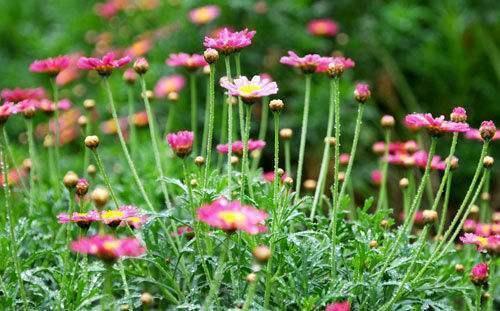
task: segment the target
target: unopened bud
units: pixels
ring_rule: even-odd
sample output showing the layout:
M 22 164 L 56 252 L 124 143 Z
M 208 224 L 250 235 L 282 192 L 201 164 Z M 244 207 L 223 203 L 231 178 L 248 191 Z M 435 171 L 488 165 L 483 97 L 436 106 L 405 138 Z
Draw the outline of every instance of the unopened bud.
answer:
M 290 140 L 292 138 L 293 134 L 293 130 L 289 128 L 284 128 L 280 130 L 279 134 L 281 139 L 284 140 Z
M 227 104 L 232 105 L 236 105 L 238 102 L 238 98 L 234 96 L 229 96 L 226 101 Z
M 464 266 L 461 264 L 456 264 L 455 267 L 455 271 L 458 273 L 463 273 L 464 271 Z
M 250 273 L 246 276 L 246 280 L 248 283 L 252 283 L 256 281 L 257 279 L 257 275 L 254 273 Z
M 141 294 L 140 299 L 142 304 L 145 305 L 149 305 L 153 304 L 154 300 L 154 298 L 150 293 L 146 292 L 145 292 Z
M 486 201 L 490 201 L 491 197 L 489 192 L 484 192 L 482 193 L 481 194 L 481 200 Z
M 190 185 L 192 188 L 196 188 L 198 186 L 198 182 L 197 179 L 191 179 L 190 181 Z
M 388 228 L 389 226 L 389 221 L 385 219 L 384 219 L 380 222 L 380 226 L 384 228 Z
M 271 256 L 271 251 L 269 247 L 264 245 L 260 245 L 255 248 L 252 253 L 257 262 L 261 263 L 266 263 Z
M 86 147 L 87 147 L 92 150 L 94 150 L 98 147 L 100 142 L 98 136 L 94 135 L 92 135 L 86 137 L 84 142 Z
M 325 137 L 325 140 L 324 138 L 325 143 L 329 145 L 330 146 L 334 146 L 336 145 L 336 141 L 335 137 Z
M 236 156 L 231 156 L 231 164 L 234 165 L 238 164 L 239 162 L 239 158 Z
M 145 58 L 141 57 L 134 62 L 133 67 L 134 71 L 139 74 L 142 75 L 146 73 L 149 69 L 149 64 Z
M 85 101 L 84 99 L 83 105 L 86 110 L 90 110 L 94 109 L 96 104 L 95 101 L 96 100 L 90 99 L 86 99 Z
M 283 182 L 284 184 L 289 187 L 293 186 L 293 182 L 294 182 L 292 178 L 288 176 L 283 180 Z
M 137 80 L 137 76 L 136 72 L 132 69 L 128 68 L 130 69 L 125 70 L 125 71 L 123 74 L 123 79 L 127 84 L 131 85 L 135 84 L 136 80 Z
M 424 210 L 422 214 L 424 223 L 426 224 L 435 223 L 438 219 L 438 214 L 436 211 L 430 210 Z
M 104 188 L 98 187 L 92 192 L 91 197 L 95 205 L 99 208 L 104 207 L 102 206 L 106 205 L 109 200 L 109 191 Z
M 77 174 L 76 173 L 72 171 L 68 171 L 63 178 L 63 184 L 64 184 L 66 188 L 71 189 L 75 187 L 77 183 L 79 178 Z
M 406 178 L 401 178 L 399 182 L 399 185 L 401 189 L 406 189 L 409 185 L 409 180 Z
M 495 135 L 496 133 L 496 129 L 495 125 L 493 121 L 483 121 L 479 129 L 480 134 L 483 140 L 488 140 L 492 139 Z
M 251 158 L 254 159 L 258 159 L 261 155 L 262 154 L 261 150 L 253 150 L 250 154 Z
M 450 161 L 450 167 L 451 170 L 455 170 L 458 169 L 459 165 L 459 159 L 457 157 L 453 156 L 452 158 L 451 156 L 451 161 L 450 158 L 447 158 L 446 161 Z
M 279 99 L 275 99 L 270 101 L 269 106 L 270 110 L 274 112 L 278 112 L 282 111 L 285 105 L 284 104 L 282 100 Z
M 373 248 L 377 248 L 378 246 L 378 242 L 375 240 L 371 240 L 369 243 L 369 247 L 373 249 Z
M 81 197 L 85 196 L 87 194 L 89 187 L 89 183 L 87 179 L 83 178 L 80 178 L 76 184 L 76 194 Z
M 452 122 L 463 123 L 467 121 L 467 116 L 466 111 L 464 108 L 460 107 L 455 107 L 450 115 L 450 119 Z
M 494 158 L 490 156 L 485 156 L 483 160 L 483 167 L 487 168 L 491 168 L 494 164 Z
M 23 169 L 27 171 L 30 171 L 32 167 L 32 163 L 31 159 L 28 158 L 23 160 L 22 165 Z
M 370 88 L 368 84 L 362 83 L 358 83 L 355 88 L 354 95 L 355 99 L 360 103 L 364 103 L 370 98 L 371 94 Z
M 194 160 L 195 164 L 198 166 L 203 166 L 205 163 L 205 158 L 201 156 L 197 156 Z
M 146 90 L 145 92 L 141 94 L 142 96 L 147 98 L 148 100 L 152 101 L 154 98 L 154 92 L 150 90 Z
M 91 164 L 91 166 L 90 164 L 87 168 L 87 173 L 92 176 L 96 174 L 97 168 L 96 170 L 96 166 Z
M 209 65 L 205 65 L 203 68 L 202 72 L 207 75 L 210 74 L 210 67 Z
M 169 94 L 168 92 L 167 99 L 172 102 L 177 102 L 179 98 L 179 94 L 176 92 L 170 92 Z
M 341 171 L 338 173 L 338 181 L 340 182 L 344 182 L 345 178 L 345 172 Z
M 479 207 L 476 205 L 472 205 L 470 208 L 470 214 L 473 216 L 478 214 L 479 212 Z
M 88 121 L 86 116 L 83 115 L 79 117 L 78 120 L 78 124 L 83 127 L 85 127 L 87 125 Z
M 395 120 L 393 116 L 389 115 L 384 115 L 381 119 L 380 123 L 383 128 L 390 128 L 394 127 L 395 123 Z
M 303 185 L 306 190 L 310 191 L 314 191 L 317 185 L 317 182 L 315 180 L 311 179 L 308 179 L 304 181 Z
M 54 138 L 53 136 L 49 134 L 44 137 L 44 141 L 43 143 L 44 147 L 48 148 L 54 146 Z

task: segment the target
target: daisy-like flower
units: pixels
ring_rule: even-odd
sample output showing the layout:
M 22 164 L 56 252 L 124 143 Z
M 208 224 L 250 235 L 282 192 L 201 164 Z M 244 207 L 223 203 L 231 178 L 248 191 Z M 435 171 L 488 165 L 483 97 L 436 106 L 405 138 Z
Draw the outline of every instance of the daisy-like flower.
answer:
M 335 36 L 338 32 L 338 27 L 337 23 L 330 19 L 323 18 L 325 19 L 315 19 L 310 21 L 307 26 L 308 32 L 312 34 L 312 35 L 326 37 L 331 37 Z
M 323 66 L 325 63 L 325 59 L 320 56 L 321 55 L 315 54 L 308 54 L 300 58 L 296 53 L 292 51 L 288 51 L 288 56 L 284 56 L 280 58 L 280 63 L 294 67 L 299 68 L 302 72 L 307 73 L 313 73 L 317 70 L 318 66 Z
M 117 59 L 114 52 L 109 52 L 101 58 L 92 58 L 82 57 L 78 60 L 77 64 L 78 68 L 85 70 L 95 70 L 102 76 L 108 76 L 112 73 L 113 69 L 119 68 L 127 64 L 131 61 L 131 57 L 127 56 Z
M 220 198 L 210 204 L 200 207 L 197 212 L 197 219 L 211 226 L 221 229 L 229 233 L 235 232 L 237 230 L 241 230 L 251 234 L 256 234 L 267 231 L 264 222 L 268 216 L 264 211 L 261 211 L 250 206 L 243 205 L 238 201 L 229 201 L 224 198 Z
M 193 71 L 199 68 L 202 68 L 209 64 L 205 60 L 204 55 L 194 54 L 191 55 L 186 53 L 178 53 L 176 54 L 170 54 L 169 58 L 166 60 L 166 64 L 172 67 L 184 67 L 189 71 Z
M 404 122 L 407 127 L 413 130 L 417 130 L 423 128 L 427 129 L 430 134 L 434 136 L 438 136 L 444 133 L 450 132 L 454 132 L 463 133 L 469 131 L 469 126 L 467 123 L 461 122 L 446 121 L 444 116 L 442 116 L 435 118 L 429 113 L 424 114 L 420 113 L 414 113 L 406 116 Z
M 16 105 L 16 109 L 18 113 L 22 113 L 26 118 L 30 118 L 33 117 L 38 108 L 38 101 L 36 100 L 28 99 L 20 102 Z
M 337 302 L 327 305 L 325 311 L 350 311 L 350 305 L 349 301 L 344 301 L 342 302 Z
M 275 94 L 278 92 L 278 88 L 277 83 L 267 79 L 263 79 L 258 75 L 256 75 L 250 80 L 245 76 L 235 79 L 231 82 L 227 79 L 221 79 L 220 83 L 222 87 L 228 90 L 229 95 L 234 96 L 239 96 L 245 103 L 250 104 L 254 103 L 261 100 L 261 98 L 267 96 Z
M 428 153 L 425 151 L 418 151 L 411 157 L 413 157 L 415 165 L 418 167 L 425 169 L 427 163 L 428 157 Z M 446 162 L 442 160 L 440 156 L 435 155 L 432 159 L 430 168 L 433 170 L 445 170 L 446 164 Z
M 89 237 L 83 237 L 78 240 L 72 242 L 70 247 L 73 252 L 92 255 L 106 262 L 114 262 L 123 257 L 138 257 L 145 253 L 145 249 L 137 238 L 119 238 L 109 235 L 96 235 Z
M 214 5 L 208 5 L 200 7 L 194 9 L 190 11 L 188 15 L 191 22 L 197 25 L 204 25 L 209 23 L 217 18 L 220 14 L 220 9 L 218 6 Z
M 155 97 L 158 98 L 164 98 L 168 96 L 168 94 L 175 92 L 176 93 L 180 92 L 184 87 L 186 82 L 184 77 L 180 75 L 175 74 L 168 76 L 162 77 L 157 83 L 154 89 Z
M 0 124 L 2 124 L 6 122 L 10 116 L 11 116 L 17 113 L 17 109 L 15 105 L 11 102 L 5 102 L 1 105 L 0 106 Z
M 476 285 L 479 286 L 484 285 L 488 283 L 489 271 L 489 267 L 487 263 L 479 263 L 474 266 L 471 270 L 470 276 L 470 280 Z
M 262 140 L 257 140 L 249 139 L 248 144 L 248 148 L 249 152 L 251 152 L 257 150 L 261 150 L 266 146 L 266 142 Z M 243 142 L 239 140 L 232 142 L 232 153 L 239 156 L 242 156 L 243 152 Z M 222 154 L 226 154 L 228 153 L 229 145 L 227 144 L 219 144 L 216 148 L 218 152 Z
M 140 218 L 141 215 L 136 207 L 128 205 L 125 205 L 116 210 L 106 210 L 101 212 L 100 216 L 100 220 L 105 224 L 111 227 L 116 227 L 123 222 L 128 223 L 128 218 Z M 132 219 L 131 223 L 139 220 L 141 219 Z
M 194 136 L 193 132 L 189 131 L 180 131 L 176 133 L 171 133 L 167 135 L 167 141 L 170 146 L 173 150 L 175 154 L 179 157 L 183 158 L 187 156 L 191 153 L 192 149 L 193 142 Z
M 90 227 L 91 223 L 96 222 L 100 220 L 99 212 L 95 211 L 88 211 L 90 212 L 82 213 L 74 212 L 74 213 L 70 215 L 66 213 L 62 213 L 57 216 L 59 224 L 74 223 L 76 224 L 80 227 L 84 229 L 88 229 Z
M 36 60 L 29 66 L 30 72 L 41 73 L 45 73 L 54 76 L 58 74 L 65 69 L 70 65 L 70 57 L 64 55 L 62 56 L 58 56 L 53 58 L 49 58 L 41 60 Z
M 486 251 L 490 252 L 494 254 L 499 253 L 500 249 L 500 235 L 492 235 L 486 237 L 471 233 L 465 233 L 463 237 L 459 237 L 463 244 L 471 244 L 476 245 L 478 251 Z
M 226 55 L 237 52 L 251 44 L 256 31 L 248 31 L 248 28 L 241 31 L 231 31 L 227 28 L 225 28 L 221 31 L 214 37 L 204 37 L 204 47 L 216 49 L 220 53 Z
M 139 214 L 139 215 L 127 217 L 122 220 L 120 224 L 120 227 L 123 227 L 128 226 L 133 229 L 139 229 L 147 222 L 148 218 L 146 215 L 143 215 Z
M 1 92 L 1 98 L 6 101 L 15 103 L 20 102 L 24 100 L 30 99 L 35 100 L 40 100 L 46 97 L 45 90 L 40 87 L 38 88 L 30 88 L 24 89 L 20 88 L 8 89 L 3 89 Z
M 321 57 L 319 60 L 318 65 L 315 71 L 319 73 L 325 72 L 331 77 L 336 77 L 342 75 L 346 70 L 354 67 L 355 63 L 352 59 L 341 56 L 337 56 L 333 57 Z

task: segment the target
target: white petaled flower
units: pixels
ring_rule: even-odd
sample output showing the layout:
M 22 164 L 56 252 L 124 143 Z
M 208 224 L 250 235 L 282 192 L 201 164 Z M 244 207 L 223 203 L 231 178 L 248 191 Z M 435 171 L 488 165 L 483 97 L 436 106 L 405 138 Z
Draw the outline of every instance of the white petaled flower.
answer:
M 221 79 L 220 83 L 222 87 L 228 90 L 229 95 L 233 96 L 237 96 L 241 98 L 245 103 L 250 104 L 254 103 L 258 101 L 263 97 L 275 94 L 278 92 L 278 88 L 277 83 L 265 78 L 260 78 L 262 77 L 258 75 L 256 75 L 250 80 L 245 76 L 235 79 L 231 82 L 227 79 Z

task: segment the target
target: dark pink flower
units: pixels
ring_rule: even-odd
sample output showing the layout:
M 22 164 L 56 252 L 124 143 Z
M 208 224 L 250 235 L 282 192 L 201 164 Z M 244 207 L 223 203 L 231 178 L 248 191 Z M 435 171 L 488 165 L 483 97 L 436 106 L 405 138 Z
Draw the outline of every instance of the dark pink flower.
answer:
M 377 169 L 378 170 L 373 170 L 371 173 L 371 180 L 374 185 L 379 186 L 381 183 L 382 179 L 382 175 L 381 171 Z
M 45 73 L 51 75 L 56 75 L 68 67 L 70 63 L 70 56 L 58 56 L 53 58 L 49 58 L 42 60 L 36 60 L 31 64 L 29 68 L 31 72 L 41 73 Z
M 417 130 L 421 128 L 425 128 L 432 135 L 440 135 L 447 132 L 466 132 L 470 129 L 467 123 L 459 122 L 446 121 L 443 115 L 435 119 L 430 113 L 423 114 L 421 113 L 414 113 L 406 116 L 405 119 L 405 124 L 409 129 Z
M 471 270 L 470 277 L 471 281 L 476 285 L 482 285 L 487 284 L 489 275 L 489 267 L 487 263 L 479 263 L 474 266 Z
M 0 124 L 2 124 L 6 122 L 10 116 L 11 116 L 17 113 L 17 109 L 15 105 L 11 102 L 5 102 L 1 105 L 0 106 Z
M 264 223 L 268 215 L 264 212 L 249 206 L 242 205 L 239 201 L 229 201 L 224 198 L 220 198 L 210 204 L 200 207 L 197 212 L 197 219 L 210 225 L 228 232 L 233 232 L 237 230 L 241 230 L 253 234 L 261 233 L 267 231 Z
M 315 19 L 310 21 L 307 26 L 308 31 L 313 35 L 318 36 L 328 37 L 332 37 L 336 35 L 338 31 L 338 27 L 337 23 L 330 19 Z
M 191 22 L 197 25 L 204 25 L 216 19 L 220 14 L 220 9 L 218 6 L 214 5 L 207 5 L 205 6 L 199 7 L 194 9 L 189 12 L 189 18 Z
M 327 305 L 325 311 L 350 311 L 350 305 L 349 301 L 344 301 L 342 302 L 338 302 Z
M 271 183 L 275 181 L 274 180 L 275 176 L 274 171 L 270 171 L 268 172 L 264 172 L 262 175 L 262 179 L 263 177 L 264 181 Z M 285 171 L 285 173 L 280 177 L 282 183 L 288 176 Z
M 82 57 L 79 59 L 77 64 L 78 68 L 85 70 L 95 70 L 102 76 L 109 76 L 115 68 L 119 68 L 129 63 L 131 59 L 128 55 L 122 58 L 116 59 L 114 52 L 109 52 L 101 58 L 92 58 Z
M 166 60 L 166 64 L 172 67 L 183 67 L 190 71 L 192 71 L 205 66 L 208 65 L 203 55 L 195 54 L 190 55 L 186 53 L 178 53 L 176 54 L 170 54 L 169 58 Z
M 31 99 L 38 100 L 42 99 L 46 97 L 45 90 L 40 87 L 38 88 L 30 88 L 24 89 L 20 88 L 8 89 L 3 89 L 1 92 L 1 98 L 6 101 L 16 103 L 24 100 Z
M 252 44 L 252 39 L 257 31 L 248 31 L 248 28 L 241 31 L 232 32 L 228 28 L 224 28 L 222 31 L 218 32 L 217 37 L 205 37 L 204 42 L 204 47 L 208 48 L 212 48 L 225 55 L 240 51 L 242 49 Z
M 184 88 L 185 84 L 185 78 L 180 75 L 175 74 L 173 75 L 167 76 L 160 79 L 157 83 L 154 89 L 155 97 L 160 98 L 164 98 L 170 93 L 174 92 L 178 93 Z
M 170 146 L 173 150 L 176 155 L 182 158 L 187 156 L 191 153 L 194 136 L 193 132 L 189 131 L 180 131 L 176 133 L 171 133 L 167 135 L 167 141 Z
M 122 257 L 137 257 L 141 255 L 145 252 L 145 248 L 141 244 L 137 238 L 118 238 L 108 235 L 96 235 L 89 237 L 84 237 L 71 243 L 71 250 L 74 252 L 92 255 L 104 261 L 113 262 Z
M 280 63 L 301 69 L 305 73 L 314 73 L 318 67 L 324 63 L 324 59 L 320 55 L 316 54 L 308 54 L 300 58 L 296 53 L 292 51 L 288 51 L 288 56 L 284 56 L 280 58 Z

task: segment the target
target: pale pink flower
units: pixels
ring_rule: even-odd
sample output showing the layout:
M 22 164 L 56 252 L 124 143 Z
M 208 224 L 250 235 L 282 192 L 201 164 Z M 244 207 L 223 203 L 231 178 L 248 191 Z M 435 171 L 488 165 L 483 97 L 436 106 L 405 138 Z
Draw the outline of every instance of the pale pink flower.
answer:
M 491 252 L 493 254 L 497 254 L 500 250 L 500 235 L 496 234 L 496 235 L 487 236 L 487 237 L 475 234 L 469 233 L 465 233 L 463 237 L 460 237 L 461 242 L 464 244 L 471 244 L 476 245 L 478 251 L 482 252 L 483 251 Z
M 257 150 L 261 150 L 265 147 L 266 143 L 266 141 L 249 139 L 248 144 L 248 148 L 249 152 L 251 152 Z M 243 152 L 243 142 L 239 140 L 235 141 L 233 141 L 231 145 L 232 149 L 232 153 L 241 156 Z M 219 144 L 216 148 L 219 153 L 224 154 L 228 154 L 229 144 Z
M 241 230 L 251 234 L 256 234 L 264 232 L 268 229 L 263 225 L 268 216 L 265 212 L 249 206 L 242 205 L 239 201 L 229 201 L 224 198 L 220 198 L 208 205 L 204 205 L 197 210 L 197 219 L 210 225 L 211 226 L 221 229 L 229 233 L 233 232 L 237 230 Z
M 349 301 L 344 301 L 342 302 L 338 302 L 327 305 L 325 311 L 350 311 L 350 305 Z
M 193 71 L 199 68 L 202 68 L 209 64 L 205 60 L 204 55 L 194 54 L 191 55 L 186 53 L 176 53 L 170 54 L 169 58 L 166 60 L 166 64 L 172 67 L 183 67 L 190 71 Z
M 83 237 L 71 243 L 71 250 L 74 252 L 92 255 L 104 261 L 113 262 L 122 257 L 137 257 L 145 253 L 145 249 L 141 244 L 137 238 L 116 238 L 110 235 L 96 235 L 89 237 Z
M 316 67 L 316 72 L 320 72 L 319 73 L 328 71 L 331 66 L 335 67 L 335 71 L 342 73 L 346 70 L 354 67 L 355 63 L 352 59 L 341 56 L 337 56 L 333 57 L 321 57 L 318 62 L 317 69 Z
M 184 77 L 180 75 L 175 74 L 168 76 L 162 77 L 157 83 L 154 89 L 155 97 L 160 98 L 164 98 L 170 93 L 174 92 L 179 93 L 184 87 L 186 82 Z
M 37 111 L 38 107 L 38 101 L 36 100 L 31 99 L 27 99 L 20 102 L 16 105 L 16 109 L 18 113 L 21 113 L 25 115 L 31 115 L 31 116 Z
M 316 36 L 331 37 L 335 36 L 338 32 L 338 24 L 332 20 L 324 18 L 325 19 L 315 19 L 310 21 L 307 26 L 309 33 Z
M 193 144 L 194 136 L 193 132 L 189 131 L 180 131 L 176 133 L 169 133 L 167 136 L 167 141 L 170 146 L 173 150 L 176 155 L 182 158 L 186 157 L 191 153 Z
M 492 233 L 492 228 L 491 224 L 485 223 L 477 223 L 475 230 L 475 234 L 485 237 L 490 236 Z
M 77 64 L 78 68 L 85 70 L 95 70 L 102 76 L 108 76 L 112 73 L 113 69 L 119 68 L 127 64 L 131 61 L 131 57 L 127 56 L 117 59 L 114 52 L 109 52 L 101 58 L 92 58 L 82 57 L 78 60 Z
M 194 9 L 189 12 L 189 18 L 191 22 L 197 25 L 204 25 L 216 19 L 220 14 L 220 9 L 218 6 L 214 5 L 207 5 L 205 6 L 199 7 Z
M 100 219 L 103 223 L 108 225 L 111 227 L 115 227 L 119 225 L 123 222 L 127 222 L 127 219 L 132 218 L 140 217 L 141 215 L 137 208 L 133 206 L 128 205 L 124 205 L 115 210 L 105 210 L 100 213 Z
M 228 90 L 229 95 L 234 96 L 238 96 L 246 103 L 250 104 L 259 101 L 263 97 L 275 94 L 278 92 L 278 88 L 277 83 L 266 79 L 261 79 L 261 76 L 255 75 L 250 81 L 245 75 L 235 79 L 231 82 L 227 79 L 221 79 L 221 86 Z
M 45 73 L 51 75 L 56 75 L 68 67 L 70 63 L 70 57 L 65 55 L 59 56 L 53 58 L 49 58 L 41 60 L 36 60 L 31 64 L 29 68 L 31 72 L 41 73 Z
M 420 113 L 414 113 L 406 116 L 405 119 L 405 124 L 409 129 L 417 130 L 421 128 L 425 128 L 432 135 L 439 135 L 448 132 L 455 132 L 459 133 L 468 131 L 469 127 L 467 123 L 459 122 L 446 121 L 444 116 L 442 116 L 435 118 L 429 113 L 424 114 Z
M 301 69 L 305 73 L 313 73 L 317 70 L 318 66 L 323 65 L 325 62 L 324 58 L 317 54 L 308 54 L 300 58 L 296 53 L 292 51 L 288 51 L 288 56 L 284 56 L 280 58 L 280 63 Z
M 204 47 L 216 49 L 219 52 L 226 55 L 237 52 L 251 44 L 256 31 L 249 31 L 246 29 L 239 31 L 234 32 L 229 30 L 228 28 L 224 28 L 223 30 L 217 33 L 217 36 L 213 37 L 204 37 Z
M 6 101 L 15 103 L 23 101 L 28 99 L 39 100 L 45 98 L 46 96 L 45 90 L 40 87 L 38 88 L 30 88 L 24 89 L 20 88 L 8 89 L 3 89 L 1 92 L 1 98 Z
M 80 227 L 84 229 L 88 229 L 90 227 L 91 223 L 96 222 L 100 220 L 99 212 L 97 211 L 91 211 L 83 213 L 74 212 L 70 217 L 70 215 L 66 213 L 62 213 L 57 216 L 59 224 L 74 223 L 76 224 Z

